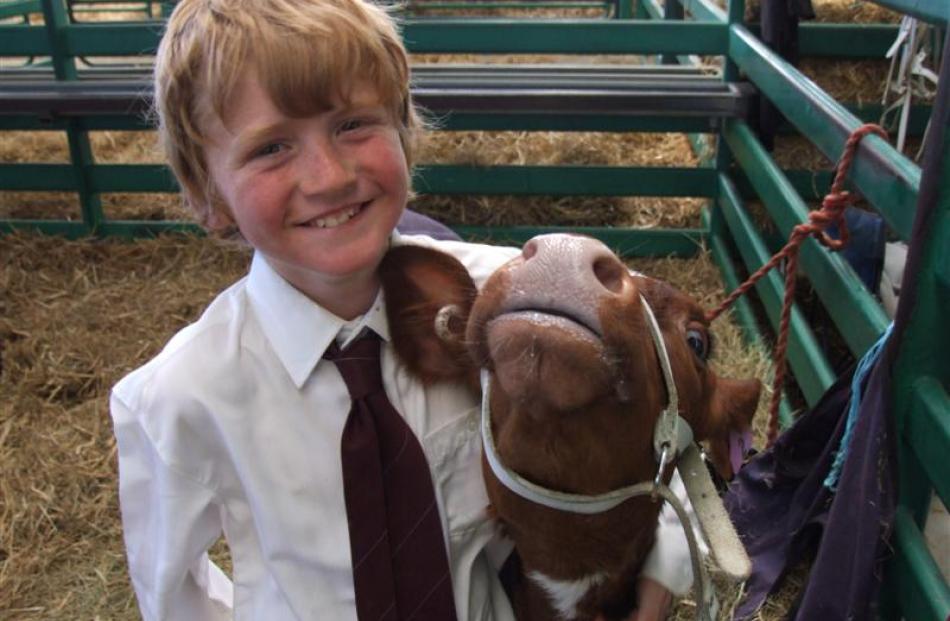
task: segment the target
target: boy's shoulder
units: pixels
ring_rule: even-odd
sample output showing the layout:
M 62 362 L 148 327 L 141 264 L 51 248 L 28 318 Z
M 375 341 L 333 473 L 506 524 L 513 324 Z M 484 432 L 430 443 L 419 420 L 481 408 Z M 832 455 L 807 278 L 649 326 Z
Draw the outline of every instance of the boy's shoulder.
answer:
M 201 387 L 213 384 L 218 376 L 226 373 L 229 349 L 238 346 L 242 339 L 247 318 L 246 276 L 218 294 L 195 321 L 179 330 L 152 359 L 123 377 L 113 388 L 112 395 L 133 411 L 146 409 L 158 398 L 168 400 L 193 398 Z
M 520 253 L 520 249 L 512 247 L 460 241 L 442 240 L 437 240 L 424 235 L 403 235 L 396 233 L 393 240 L 393 245 L 417 245 L 429 247 L 439 250 L 456 258 L 467 270 L 479 286 L 499 267 Z

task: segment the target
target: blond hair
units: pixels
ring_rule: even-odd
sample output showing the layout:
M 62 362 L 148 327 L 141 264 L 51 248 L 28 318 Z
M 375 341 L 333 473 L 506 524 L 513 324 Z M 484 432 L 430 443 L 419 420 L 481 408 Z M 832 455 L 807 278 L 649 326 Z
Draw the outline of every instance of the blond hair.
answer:
M 216 212 L 226 208 L 215 190 L 204 155 L 207 140 L 204 132 L 211 113 L 223 119 L 229 98 L 240 79 L 252 65 L 266 92 L 285 115 L 299 117 L 330 109 L 333 101 L 347 101 L 350 94 L 345 91 L 357 79 L 370 81 L 397 126 L 407 161 L 411 167 L 413 142 L 420 122 L 409 92 L 409 62 L 394 21 L 384 9 L 363 0 L 181 0 L 173 11 L 158 49 L 154 73 L 155 90 L 154 109 L 157 118 L 160 142 L 182 190 L 185 203 L 194 211 L 200 223 L 208 229 Z

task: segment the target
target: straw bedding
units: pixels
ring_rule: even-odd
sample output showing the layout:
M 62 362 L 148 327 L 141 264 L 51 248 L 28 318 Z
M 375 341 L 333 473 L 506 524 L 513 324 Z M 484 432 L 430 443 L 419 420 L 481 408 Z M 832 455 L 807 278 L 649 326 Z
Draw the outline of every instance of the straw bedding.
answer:
M 62 240 L 18 234 L 0 241 L 0 482 L 0 620 L 79 619 L 138 619 L 126 571 L 115 491 L 115 448 L 107 406 L 107 390 L 124 374 L 153 356 L 177 329 L 195 319 L 213 296 L 246 270 L 248 251 L 207 239 L 173 236 L 135 242 Z M 665 134 L 435 132 L 420 149 L 419 163 L 580 165 L 693 166 L 697 163 L 684 136 Z M 613 198 L 419 197 L 413 206 L 450 223 L 499 225 L 540 224 L 684 227 L 698 225 L 701 202 L 695 199 Z M 693 260 L 634 260 L 633 268 L 669 280 L 697 297 L 707 309 L 720 298 L 723 286 L 707 253 Z M 843 100 L 876 100 L 882 84 L 879 66 L 806 65 L 803 70 Z M 726 318 L 714 325 L 718 343 L 714 364 L 724 375 L 768 377 L 768 353 L 743 343 L 737 328 Z M 69 154 L 64 134 L 57 132 L 0 132 L 0 162 L 67 162 Z M 0 193 L 0 216 L 78 219 L 79 209 L 74 195 L 50 192 Z M 97 161 L 110 163 L 161 162 L 151 132 L 96 132 L 90 136 Z M 175 195 L 116 195 L 102 197 L 108 218 L 181 219 L 187 217 Z M 861 0 L 815 0 L 820 19 L 828 21 L 894 21 L 891 13 Z M 759 617 L 770 621 L 784 617 L 807 572 L 799 568 L 779 595 L 772 597 Z M 776 157 L 798 168 L 831 166 L 801 145 L 786 147 L 782 142 Z M 720 584 L 719 597 L 724 619 L 739 597 L 737 588 Z M 688 598 L 678 603 L 673 618 L 689 619 L 695 610 Z M 496 62 L 546 62 L 565 57 L 497 57 Z M 756 438 L 764 437 L 766 395 L 756 419 Z M 223 545 L 217 545 L 212 555 L 226 568 L 231 566 Z M 447 56 L 426 55 L 415 62 L 446 62 Z M 592 57 L 590 62 L 622 62 L 623 57 Z M 459 62 L 484 61 L 485 57 L 452 57 Z

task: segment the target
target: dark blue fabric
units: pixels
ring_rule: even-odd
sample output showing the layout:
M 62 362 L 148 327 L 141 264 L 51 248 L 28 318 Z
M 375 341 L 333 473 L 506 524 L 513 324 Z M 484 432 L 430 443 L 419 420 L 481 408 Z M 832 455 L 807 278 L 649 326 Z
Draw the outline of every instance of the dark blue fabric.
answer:
M 868 289 L 873 292 L 877 292 L 883 267 L 886 237 L 886 228 L 884 220 L 878 214 L 850 207 L 845 210 L 844 218 L 849 232 L 849 243 L 839 252 L 851 266 Z M 838 226 L 832 225 L 828 230 L 830 237 L 839 238 Z
M 429 236 L 439 240 L 451 240 L 460 241 L 461 239 L 453 230 L 431 218 L 417 212 L 406 209 L 397 224 L 397 230 L 402 234 L 421 234 Z

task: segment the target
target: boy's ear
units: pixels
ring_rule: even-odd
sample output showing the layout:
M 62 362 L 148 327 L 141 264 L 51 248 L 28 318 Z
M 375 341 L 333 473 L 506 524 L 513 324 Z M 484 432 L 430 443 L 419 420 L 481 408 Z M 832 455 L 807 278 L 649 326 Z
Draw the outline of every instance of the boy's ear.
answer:
M 216 194 L 208 198 L 208 203 L 202 206 L 202 210 L 207 214 L 204 224 L 212 233 L 219 233 L 236 228 L 236 224 L 229 210 L 222 199 Z
M 478 290 L 464 266 L 453 257 L 439 251 L 424 247 L 407 245 L 391 248 L 384 257 L 379 270 L 386 301 L 386 309 L 391 339 L 397 355 L 407 368 L 425 384 L 441 381 L 465 381 L 477 390 L 477 370 L 469 356 L 464 339 L 465 327 Z
M 218 209 L 210 208 L 207 220 L 207 225 L 209 229 L 216 232 L 224 230 L 234 226 L 234 221 L 228 214 Z

